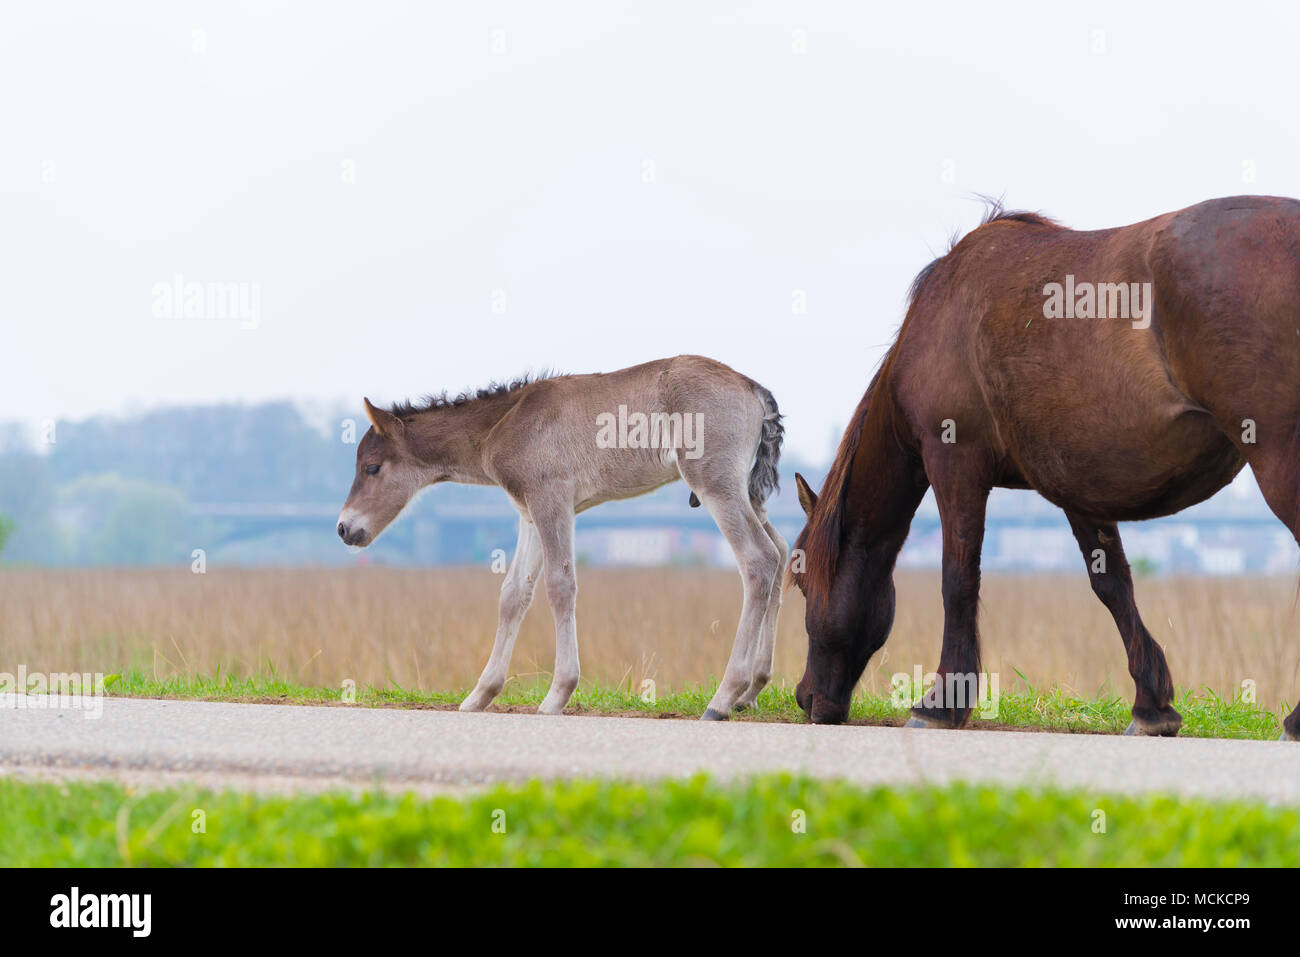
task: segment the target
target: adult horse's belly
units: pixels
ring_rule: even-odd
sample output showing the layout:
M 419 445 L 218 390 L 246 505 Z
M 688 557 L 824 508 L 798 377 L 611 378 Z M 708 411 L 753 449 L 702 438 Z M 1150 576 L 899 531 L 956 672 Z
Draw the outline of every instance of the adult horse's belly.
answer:
M 1208 414 L 1193 407 L 1176 404 L 1172 407 L 1118 409 L 1096 421 L 1100 428 L 1072 427 L 1062 420 L 1054 434 L 1010 426 L 1013 469 L 1025 483 L 1062 508 L 1099 519 L 1117 521 L 1146 519 L 1171 514 L 1207 499 L 1228 484 L 1245 464 L 1231 441 L 1226 438 Z
M 1041 320 L 1027 327 L 1020 304 L 1005 304 L 980 328 L 972 371 L 992 427 L 991 437 L 1010 471 L 1060 507 L 1101 520 L 1137 520 L 1171 514 L 1206 499 L 1230 482 L 1245 464 L 1233 442 L 1211 415 L 1173 382 L 1156 330 L 1139 330 L 1107 320 Z

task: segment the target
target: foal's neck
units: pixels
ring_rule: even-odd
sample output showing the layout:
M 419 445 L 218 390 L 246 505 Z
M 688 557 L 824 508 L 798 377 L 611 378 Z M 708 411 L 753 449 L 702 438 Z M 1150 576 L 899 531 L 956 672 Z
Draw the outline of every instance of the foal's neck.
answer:
M 521 389 L 499 395 L 485 396 L 460 403 L 435 407 L 418 413 L 407 424 L 407 439 L 412 452 L 431 472 L 431 481 L 451 481 L 467 484 L 491 485 L 496 483 L 486 472 L 482 458 L 482 444 L 489 432 L 519 401 Z

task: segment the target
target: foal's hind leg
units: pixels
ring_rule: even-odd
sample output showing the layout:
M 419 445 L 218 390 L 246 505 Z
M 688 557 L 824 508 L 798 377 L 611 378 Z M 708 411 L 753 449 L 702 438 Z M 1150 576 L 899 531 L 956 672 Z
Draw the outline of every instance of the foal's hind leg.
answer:
M 1136 684 L 1136 695 L 1132 712 L 1133 720 L 1125 734 L 1176 736 L 1183 719 L 1171 706 L 1173 684 L 1164 654 L 1143 623 L 1135 603 L 1132 578 L 1117 528 L 1113 523 L 1091 521 L 1082 516 L 1067 511 L 1067 517 L 1087 563 L 1092 590 L 1111 613 L 1118 628 L 1127 653 L 1129 671 Z
M 692 485 L 692 489 L 708 509 L 735 554 L 743 583 L 743 605 L 737 632 L 723 678 L 703 716 L 703 720 L 725 720 L 752 683 L 756 651 L 765 616 L 770 605 L 774 582 L 778 584 L 781 571 L 781 553 L 760 522 L 749 501 L 743 478 L 734 488 L 713 490 Z M 770 657 L 767 669 L 770 674 Z
M 576 606 L 577 590 L 574 545 L 574 512 L 569 497 L 562 500 L 557 498 L 540 503 L 529 502 L 530 512 L 538 530 L 543 558 L 543 577 L 555 624 L 556 636 L 556 653 L 552 684 L 538 714 L 561 714 L 578 683 L 580 674 L 576 628 Z
M 776 634 L 782 599 L 782 579 L 785 565 L 788 559 L 788 545 L 768 519 L 761 518 L 763 529 L 779 551 L 777 570 L 774 575 L 754 658 L 754 662 L 749 686 L 735 705 L 736 710 L 751 707 L 759 694 L 769 681 L 773 670 Z

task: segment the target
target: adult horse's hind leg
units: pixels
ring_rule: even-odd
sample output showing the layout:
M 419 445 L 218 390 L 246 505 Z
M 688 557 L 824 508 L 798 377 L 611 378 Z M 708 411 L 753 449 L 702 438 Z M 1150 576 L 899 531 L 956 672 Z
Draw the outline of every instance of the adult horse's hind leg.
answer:
M 1295 433 L 1282 424 L 1265 431 L 1266 425 L 1261 421 L 1259 429 L 1259 446 L 1242 445 L 1243 454 L 1251 467 L 1261 491 L 1270 508 L 1291 532 L 1300 544 L 1300 438 L 1294 438 Z M 1283 721 L 1281 740 L 1300 742 L 1300 704 L 1297 705 Z
M 754 657 L 749 686 L 735 705 L 736 710 L 751 707 L 759 694 L 769 681 L 773 670 L 775 641 L 782 599 L 782 577 L 788 557 L 788 545 L 768 519 L 761 518 L 762 527 L 779 552 L 777 571 L 774 575 Z
M 972 463 L 963 467 L 952 461 L 945 462 L 946 469 L 933 468 L 928 458 L 926 463 L 940 512 L 943 539 L 942 590 L 944 609 L 944 628 L 940 662 L 933 687 L 913 709 L 907 727 L 961 728 L 968 721 L 971 708 L 977 702 L 980 667 L 980 654 L 977 624 L 981 556 L 988 488 L 976 480 L 977 472 Z
M 692 482 L 692 476 L 684 476 L 710 513 L 735 554 L 743 583 L 743 605 L 737 632 L 722 680 L 703 716 L 703 720 L 726 720 L 733 708 L 751 686 L 762 626 L 770 604 L 774 584 L 778 586 L 782 570 L 781 553 L 752 508 L 743 480 L 733 488 L 711 489 Z
M 502 586 L 499 602 L 498 628 L 489 660 L 470 695 L 461 704 L 459 710 L 469 712 L 484 710 L 499 693 L 505 682 L 509 663 L 519 628 L 533 598 L 536 579 L 542 560 L 540 542 L 535 526 L 525 518 L 521 518 L 516 549 Z
M 1144 625 L 1135 603 L 1132 579 L 1117 527 L 1112 523 L 1093 521 L 1068 511 L 1067 516 L 1088 568 L 1092 589 L 1110 612 L 1118 628 L 1127 654 L 1129 671 L 1135 682 L 1136 694 L 1132 712 L 1132 721 L 1125 735 L 1175 736 L 1183 718 L 1170 704 L 1174 693 L 1172 680 L 1163 651 Z

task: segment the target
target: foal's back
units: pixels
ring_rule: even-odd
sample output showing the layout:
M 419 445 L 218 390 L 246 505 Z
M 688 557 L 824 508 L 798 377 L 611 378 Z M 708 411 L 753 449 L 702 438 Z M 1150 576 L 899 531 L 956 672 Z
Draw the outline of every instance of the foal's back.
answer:
M 748 468 L 760 439 L 764 410 L 760 385 L 722 363 L 702 356 L 686 355 L 652 361 L 613 372 L 559 376 L 534 382 L 522 390 L 518 401 L 486 437 L 484 458 L 489 470 L 513 497 L 526 499 L 525 488 L 542 482 L 571 484 L 575 506 L 582 509 L 605 501 L 641 495 L 682 477 L 682 468 L 702 470 Z M 637 416 L 665 415 L 690 447 L 664 440 L 662 433 L 652 445 L 636 430 Z

